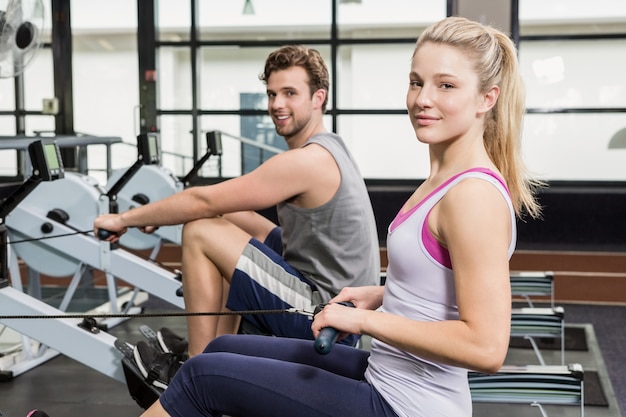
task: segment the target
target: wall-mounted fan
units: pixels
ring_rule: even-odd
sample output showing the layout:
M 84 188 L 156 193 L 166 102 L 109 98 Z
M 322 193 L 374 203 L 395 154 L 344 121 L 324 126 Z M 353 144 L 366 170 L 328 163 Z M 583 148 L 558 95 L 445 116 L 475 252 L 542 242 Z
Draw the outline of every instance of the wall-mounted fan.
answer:
M 0 0 L 0 78 L 8 78 L 17 76 L 21 73 L 37 52 L 41 44 L 41 36 L 44 20 L 43 4 L 41 0 Z

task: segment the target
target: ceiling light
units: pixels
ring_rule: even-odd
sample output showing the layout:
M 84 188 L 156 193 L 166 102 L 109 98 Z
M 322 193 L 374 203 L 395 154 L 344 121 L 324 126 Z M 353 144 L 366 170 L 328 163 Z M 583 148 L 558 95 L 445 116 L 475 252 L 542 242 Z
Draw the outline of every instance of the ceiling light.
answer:
M 252 2 L 252 0 L 245 0 L 243 11 L 243 15 L 254 15 L 255 13 L 254 8 Z

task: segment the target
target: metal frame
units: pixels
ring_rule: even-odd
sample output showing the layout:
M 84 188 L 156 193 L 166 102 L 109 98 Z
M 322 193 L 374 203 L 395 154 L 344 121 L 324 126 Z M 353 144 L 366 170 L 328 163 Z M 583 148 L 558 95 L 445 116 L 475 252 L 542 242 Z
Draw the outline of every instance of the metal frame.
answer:
M 551 271 L 520 271 L 520 272 L 510 272 L 511 293 L 513 297 L 520 297 L 525 299 L 530 309 L 534 307 L 532 297 L 540 297 L 539 301 L 548 298 L 551 308 L 555 307 L 554 280 L 554 273 Z
M 485 374 L 471 371 L 468 375 L 469 384 L 473 402 L 494 403 L 506 403 L 527 404 L 538 408 L 543 417 L 548 417 L 542 406 L 547 404 L 568 405 L 576 405 L 580 407 L 580 416 L 584 417 L 584 373 L 583 368 L 579 363 L 559 366 L 503 366 L 500 371 L 495 374 Z M 551 389 L 545 389 L 546 385 Z

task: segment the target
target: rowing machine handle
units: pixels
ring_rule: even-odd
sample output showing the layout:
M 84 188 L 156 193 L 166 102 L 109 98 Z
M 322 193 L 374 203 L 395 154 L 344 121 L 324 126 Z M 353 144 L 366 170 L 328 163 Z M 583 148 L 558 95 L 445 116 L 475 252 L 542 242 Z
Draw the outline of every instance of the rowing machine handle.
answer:
M 326 327 L 321 329 L 319 334 L 315 341 L 314 346 L 316 352 L 323 355 L 327 354 L 331 351 L 332 347 L 336 342 L 340 333 L 334 328 L 330 327 Z M 353 303 L 349 302 L 340 302 L 338 303 L 350 307 L 355 307 Z
M 105 240 L 109 237 L 115 234 L 111 231 L 104 229 L 98 229 L 97 233 L 97 237 L 101 240 Z

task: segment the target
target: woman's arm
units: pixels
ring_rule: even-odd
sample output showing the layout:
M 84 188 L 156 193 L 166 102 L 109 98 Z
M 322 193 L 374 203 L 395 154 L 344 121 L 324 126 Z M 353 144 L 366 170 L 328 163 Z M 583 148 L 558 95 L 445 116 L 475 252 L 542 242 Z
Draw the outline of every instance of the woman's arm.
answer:
M 374 311 L 348 308 L 335 305 L 327 306 L 314 323 L 314 330 L 330 325 L 344 332 L 366 334 L 398 348 L 411 352 L 426 359 L 485 372 L 496 372 L 501 366 L 507 353 L 510 330 L 511 304 L 509 276 L 508 251 L 511 235 L 511 217 L 507 204 L 497 189 L 482 180 L 465 180 L 448 192 L 431 214 L 429 225 L 434 233 L 449 250 L 454 271 L 459 313 L 459 320 L 432 322 L 423 322 L 396 315 Z

